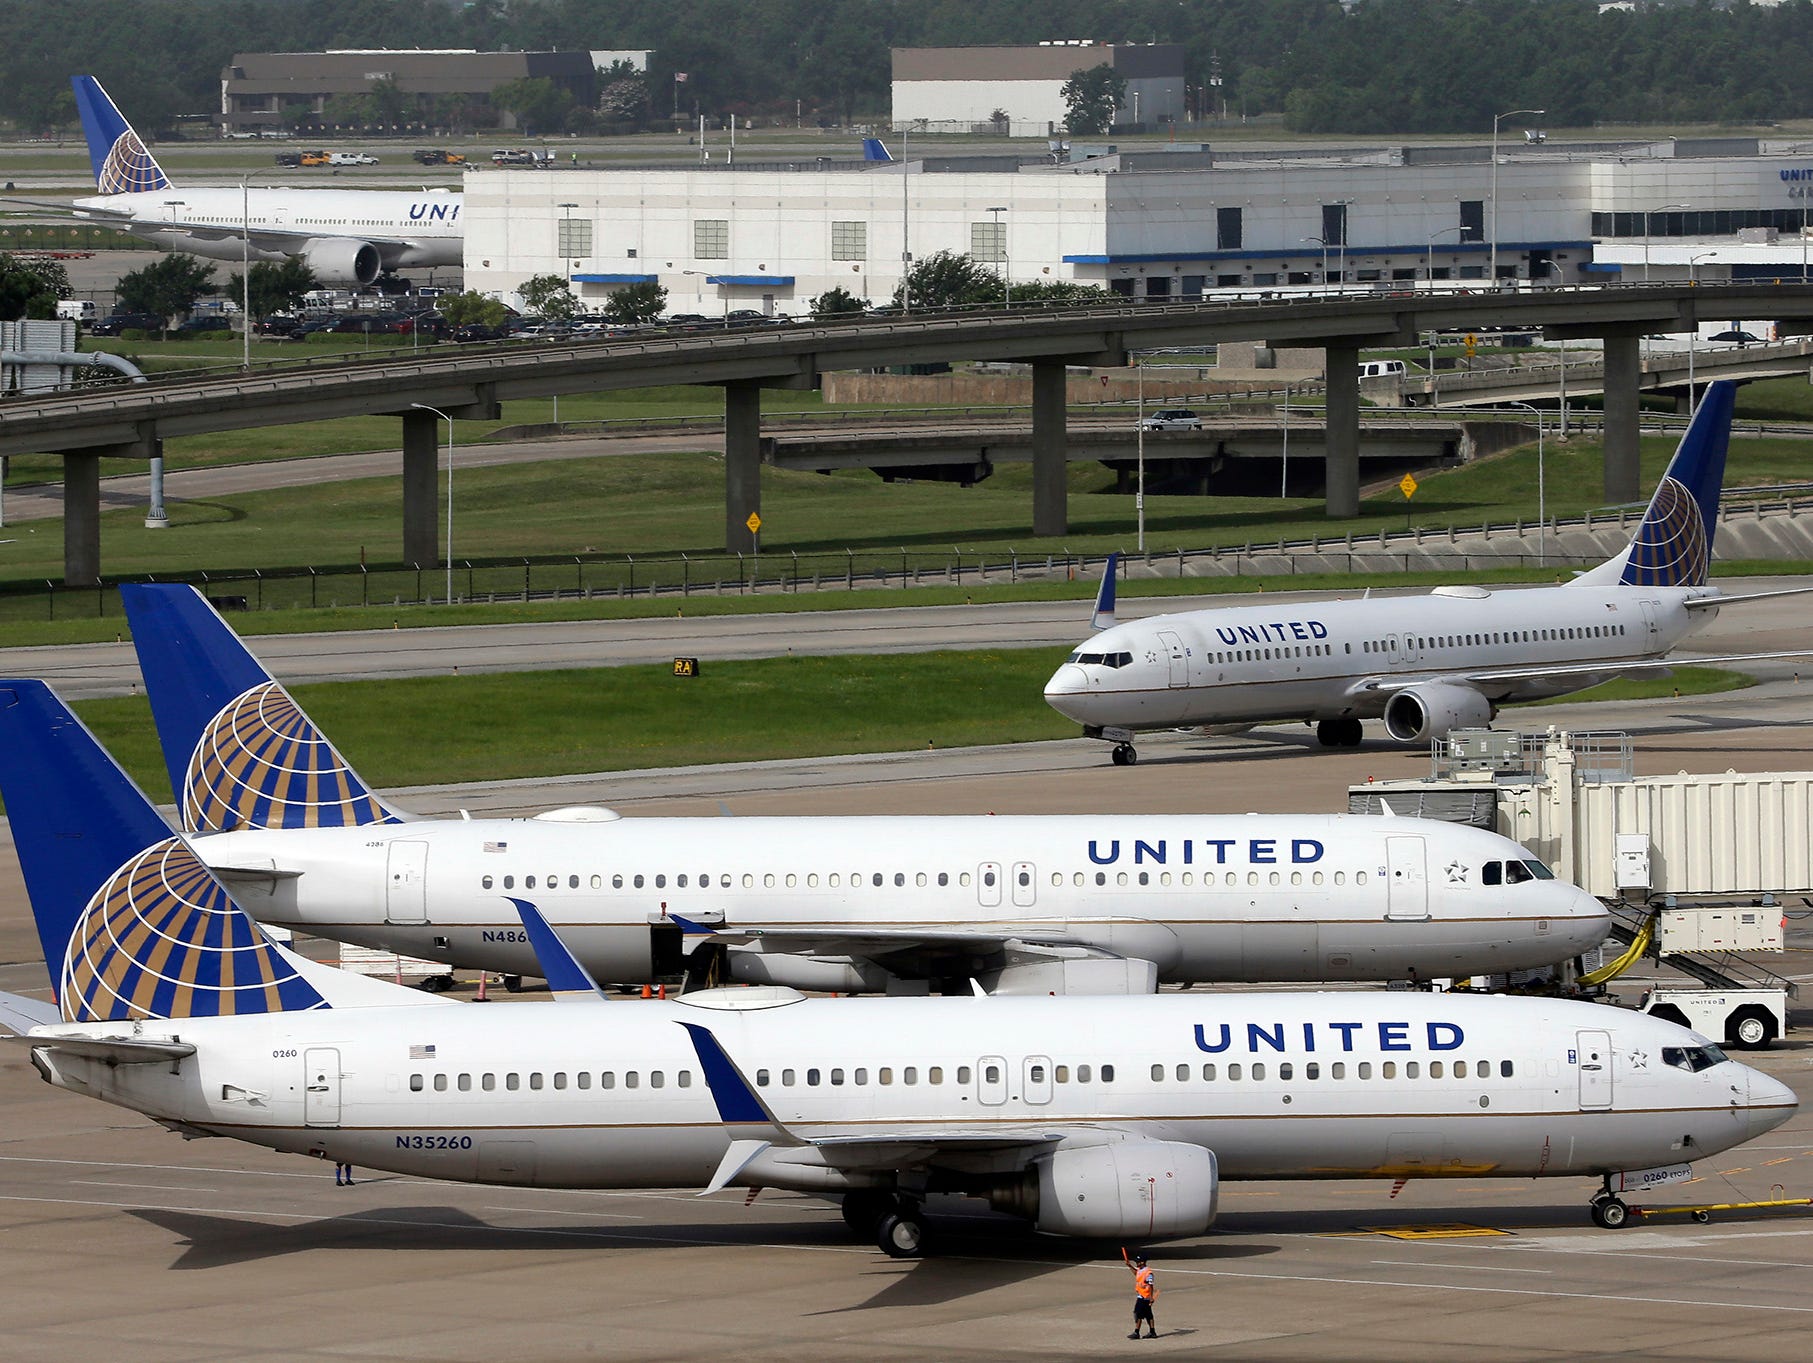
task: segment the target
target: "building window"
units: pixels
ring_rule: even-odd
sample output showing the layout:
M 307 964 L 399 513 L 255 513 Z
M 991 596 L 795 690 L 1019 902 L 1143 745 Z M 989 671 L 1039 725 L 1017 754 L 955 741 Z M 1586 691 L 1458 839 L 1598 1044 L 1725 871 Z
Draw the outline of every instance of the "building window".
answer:
M 1242 210 L 1238 207 L 1221 207 L 1216 210 L 1217 240 L 1217 249 L 1225 251 L 1241 249 L 1243 244 L 1242 223 Z
M 973 260 L 983 263 L 1000 264 L 1006 260 L 1006 226 L 1004 222 L 992 220 L 970 223 L 970 255 Z
M 702 260 L 729 259 L 729 220 L 695 220 L 694 225 L 694 258 Z
M 592 253 L 593 225 L 592 220 L 577 218 L 563 218 L 557 222 L 557 245 L 556 254 L 565 258 L 589 257 Z
M 1322 205 L 1322 238 L 1325 245 L 1331 248 L 1343 246 L 1347 241 L 1347 205 L 1343 203 Z
M 1477 242 L 1484 240 L 1484 223 L 1485 217 L 1483 200 L 1459 201 L 1459 240 L 1463 242 Z
M 863 222 L 835 222 L 831 223 L 831 258 L 835 261 L 863 261 L 867 259 L 867 224 Z

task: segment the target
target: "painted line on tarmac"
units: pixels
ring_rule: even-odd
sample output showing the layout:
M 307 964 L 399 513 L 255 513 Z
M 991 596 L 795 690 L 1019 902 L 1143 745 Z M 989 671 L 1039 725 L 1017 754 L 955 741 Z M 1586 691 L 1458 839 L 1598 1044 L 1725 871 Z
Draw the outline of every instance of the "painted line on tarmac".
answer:
M 1516 1268 L 1487 1265 L 1470 1265 L 1423 1263 L 1418 1261 L 1398 1260 L 1372 1260 L 1371 1263 L 1378 1265 L 1397 1265 L 1426 1268 L 1433 1270 L 1478 1271 L 1541 1275 L 1551 1275 L 1555 1269 Z

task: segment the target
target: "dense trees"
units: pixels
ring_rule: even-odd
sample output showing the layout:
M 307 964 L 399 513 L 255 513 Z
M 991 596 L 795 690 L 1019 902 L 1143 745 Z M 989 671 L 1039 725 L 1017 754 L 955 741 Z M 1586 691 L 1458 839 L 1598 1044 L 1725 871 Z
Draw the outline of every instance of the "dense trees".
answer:
M 644 282 L 614 289 L 604 303 L 602 311 L 611 321 L 625 325 L 648 323 L 658 320 L 667 309 L 667 290 L 657 283 Z
M 1125 97 L 1126 80 L 1115 73 L 1112 66 L 1104 62 L 1092 67 L 1075 71 L 1064 84 L 1061 93 L 1067 112 L 1067 125 L 1070 132 L 1082 135 L 1098 135 L 1107 133 L 1115 121 L 1117 112 Z
M 9 253 L 0 253 L 0 321 L 54 318 L 56 301 L 70 294 L 65 267 L 59 262 L 22 259 Z
M 189 312 L 198 298 L 217 293 L 220 287 L 213 281 L 213 267 L 196 257 L 183 254 L 170 254 L 120 278 L 116 288 L 116 298 L 121 310 L 150 313 L 167 318 Z
M 548 321 L 555 322 L 568 322 L 581 310 L 579 301 L 571 291 L 569 281 L 562 275 L 549 273 L 531 277 L 517 286 L 517 292 L 530 312 Z
M 256 319 L 290 311 L 299 306 L 304 294 L 319 287 L 319 282 L 310 268 L 299 259 L 292 258 L 279 263 L 258 262 L 251 265 L 249 272 L 249 292 L 251 316 Z M 235 271 L 229 277 L 223 292 L 225 297 L 238 301 L 245 296 L 245 285 L 240 273 Z
M 1183 44 L 1193 107 L 1230 116 L 1281 112 L 1300 131 L 1375 135 L 1489 131 L 1495 110 L 1545 107 L 1550 123 L 1758 121 L 1813 116 L 1813 0 L 1720 8 L 1704 0 L 1602 12 L 1590 0 L 1242 0 L 1101 0 L 1090 6 L 1018 0 L 618 0 L 607 8 L 588 0 L 310 0 L 118 0 L 101 7 L 72 0 L 0 0 L 0 21 L 10 38 L 0 53 L 0 117 L 32 130 L 72 124 L 67 77 L 80 71 L 96 73 L 143 132 L 166 127 L 175 115 L 214 108 L 220 71 L 236 51 L 311 50 L 329 47 L 650 48 L 656 53 L 644 84 L 649 114 L 793 116 L 796 103 L 807 120 L 883 116 L 889 107 L 890 46 L 1026 43 L 1058 35 Z M 377 89 L 357 99 L 374 120 L 397 112 L 395 93 Z M 540 106 L 520 111 L 550 131 L 568 125 L 570 111 Z M 618 89 L 609 118 L 620 118 L 636 91 Z M 448 109 L 436 121 L 465 121 Z

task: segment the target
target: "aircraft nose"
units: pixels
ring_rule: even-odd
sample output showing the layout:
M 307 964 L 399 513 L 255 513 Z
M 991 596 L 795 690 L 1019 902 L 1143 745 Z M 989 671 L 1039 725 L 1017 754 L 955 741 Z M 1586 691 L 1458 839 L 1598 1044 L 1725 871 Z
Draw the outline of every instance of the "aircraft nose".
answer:
M 1751 1138 L 1756 1137 L 1781 1125 L 1794 1116 L 1798 1109 L 1798 1097 L 1788 1086 L 1767 1073 L 1745 1066 L 1748 1094 L 1747 1110 Z
M 1060 666 L 1047 682 L 1044 693 L 1049 702 L 1061 697 L 1085 693 L 1088 688 L 1088 675 L 1082 667 L 1070 662 Z

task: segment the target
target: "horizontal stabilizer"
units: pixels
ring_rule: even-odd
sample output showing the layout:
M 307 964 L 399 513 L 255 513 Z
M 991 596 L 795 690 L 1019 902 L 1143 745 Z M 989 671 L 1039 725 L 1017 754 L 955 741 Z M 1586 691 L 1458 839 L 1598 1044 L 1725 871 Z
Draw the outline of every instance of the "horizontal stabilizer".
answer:
M 0 991 L 0 1026 L 16 1034 L 23 1034 L 38 1026 L 52 1025 L 63 1021 L 60 1009 L 54 1002 L 34 999 L 27 996 Z
M 1813 592 L 1813 587 L 1799 587 L 1742 594 L 1724 594 L 1686 599 L 1681 604 L 1688 610 L 1703 610 Z
M 66 1036 L 25 1038 L 35 1050 L 45 1050 L 57 1055 L 66 1055 L 103 1061 L 112 1065 L 130 1065 L 167 1063 L 195 1055 L 196 1047 L 188 1042 L 123 1038 L 105 1038 Z

